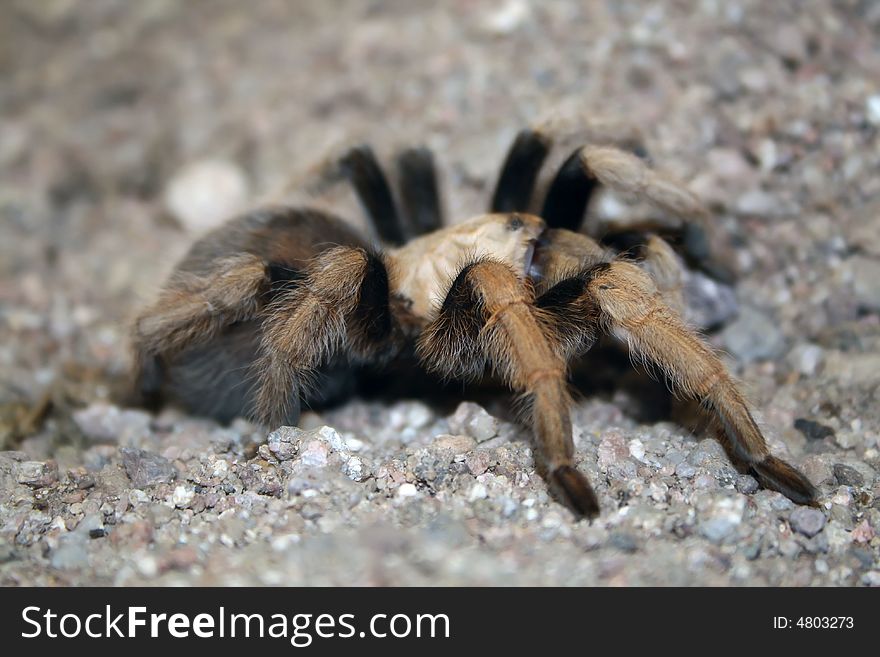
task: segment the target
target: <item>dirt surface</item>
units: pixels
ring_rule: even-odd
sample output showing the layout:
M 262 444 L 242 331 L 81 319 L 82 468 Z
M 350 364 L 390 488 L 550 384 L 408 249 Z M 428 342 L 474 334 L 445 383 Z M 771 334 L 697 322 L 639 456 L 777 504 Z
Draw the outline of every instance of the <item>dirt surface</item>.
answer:
M 536 584 L 880 585 L 880 378 L 880 4 L 869 1 L 543 2 L 256 2 L 94 2 L 10 0 L 0 6 L 0 439 L 0 554 L 0 583 L 5 585 L 156 584 Z M 738 471 L 713 439 L 701 440 L 674 422 L 640 423 L 626 394 L 584 398 L 574 410 L 577 459 L 597 488 L 604 513 L 590 525 L 551 501 L 534 468 L 528 433 L 509 421 L 505 399 L 444 409 L 411 399 L 389 404 L 357 400 L 269 435 L 240 420 L 225 428 L 169 409 L 156 416 L 118 403 L 128 365 L 125 323 L 202 229 L 239 210 L 296 189 L 296 181 L 338 144 L 365 138 L 386 150 L 405 143 L 430 144 L 443 167 L 447 210 L 458 220 L 485 206 L 501 159 L 517 129 L 550 112 L 574 110 L 639 129 L 654 163 L 688 182 L 712 209 L 714 251 L 737 275 L 738 317 L 711 338 L 749 391 L 773 451 L 800 466 L 822 493 L 820 509 L 800 508 Z M 627 213 L 621 203 L 608 198 L 600 210 Z

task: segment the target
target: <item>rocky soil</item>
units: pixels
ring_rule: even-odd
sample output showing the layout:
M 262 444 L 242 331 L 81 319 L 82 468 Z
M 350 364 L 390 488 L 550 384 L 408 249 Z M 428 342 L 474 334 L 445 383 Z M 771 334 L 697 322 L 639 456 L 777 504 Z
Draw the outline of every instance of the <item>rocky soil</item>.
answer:
M 817 1 L 529 2 L 525 0 L 424 2 L 234 2 L 8 1 L 0 7 L 0 445 L 0 583 L 7 585 L 271 584 L 880 585 L 880 136 L 880 4 L 866 0 Z M 439 154 L 449 214 L 459 219 L 484 206 L 505 148 L 521 125 L 561 108 L 640 129 L 653 162 L 689 182 L 712 209 L 714 252 L 737 276 L 738 317 L 710 338 L 749 391 L 774 452 L 799 465 L 823 493 L 819 509 L 798 507 L 734 467 L 719 444 L 670 421 L 643 423 L 629 392 L 583 398 L 573 411 L 577 459 L 598 490 L 604 514 L 594 523 L 579 522 L 550 499 L 534 468 L 528 433 L 510 421 L 507 397 L 449 407 L 413 398 L 391 403 L 356 400 L 268 434 L 241 420 L 225 427 L 169 409 L 153 415 L 120 402 L 128 363 L 125 322 L 199 233 L 239 210 L 296 189 L 296 181 L 340 143 L 366 138 L 384 150 L 403 143 L 428 143 Z M 598 211 L 627 214 L 627 204 L 608 196 Z

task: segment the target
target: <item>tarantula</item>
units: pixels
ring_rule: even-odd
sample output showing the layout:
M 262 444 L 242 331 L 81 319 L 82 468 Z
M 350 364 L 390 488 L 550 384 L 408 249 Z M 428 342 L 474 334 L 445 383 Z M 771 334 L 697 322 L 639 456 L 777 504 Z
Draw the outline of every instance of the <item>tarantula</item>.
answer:
M 687 262 L 708 268 L 709 260 L 700 228 L 707 214 L 695 195 L 678 182 L 654 171 L 638 155 L 610 146 L 581 145 L 547 175 L 546 159 L 560 139 L 547 126 L 522 130 L 506 155 L 487 214 L 444 228 L 433 156 L 426 148 L 404 149 L 397 158 L 398 198 L 370 147 L 355 146 L 334 162 L 335 170 L 351 183 L 385 248 L 380 251 L 342 219 L 313 207 L 271 207 L 235 218 L 195 243 L 170 278 L 156 302 L 139 315 L 132 330 L 139 391 L 149 400 L 172 399 L 195 413 L 226 420 L 245 415 L 269 426 L 298 423 L 301 406 L 344 395 L 357 362 L 380 366 L 406 356 L 426 370 L 447 377 L 467 379 L 493 372 L 525 399 L 536 445 L 536 462 L 552 493 L 579 515 L 593 517 L 599 512 L 598 500 L 586 477 L 575 467 L 567 373 L 603 333 L 625 342 L 633 359 L 660 369 L 675 396 L 697 400 L 717 418 L 720 437 L 762 484 L 804 504 L 813 504 L 817 493 L 801 472 L 771 454 L 742 392 L 713 351 L 680 317 L 680 263 L 670 244 L 653 234 L 664 225 L 648 222 L 638 226 L 638 260 L 622 256 L 579 230 L 592 195 L 601 186 L 642 197 L 659 209 L 682 219 L 678 245 Z M 633 229 L 604 236 L 606 245 Z

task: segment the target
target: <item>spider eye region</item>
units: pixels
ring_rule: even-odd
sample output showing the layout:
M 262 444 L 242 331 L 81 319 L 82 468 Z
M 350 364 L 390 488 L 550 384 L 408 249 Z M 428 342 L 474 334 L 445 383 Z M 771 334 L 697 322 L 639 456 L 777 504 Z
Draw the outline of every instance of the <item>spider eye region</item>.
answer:
M 525 224 L 522 218 L 518 215 L 514 214 L 508 219 L 507 224 L 507 229 L 513 232 L 522 229 Z

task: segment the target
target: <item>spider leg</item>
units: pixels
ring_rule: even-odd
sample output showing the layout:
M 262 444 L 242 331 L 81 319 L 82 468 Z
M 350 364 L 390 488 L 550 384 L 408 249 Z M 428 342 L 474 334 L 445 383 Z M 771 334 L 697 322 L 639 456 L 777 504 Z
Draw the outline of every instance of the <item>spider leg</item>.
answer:
M 641 266 L 650 276 L 656 285 L 666 305 L 679 316 L 683 318 L 685 311 L 685 304 L 683 295 L 684 277 L 683 264 L 671 246 L 662 238 L 653 234 L 648 234 L 641 255 Z
M 540 214 L 551 227 L 577 231 L 582 224 L 588 205 L 599 185 L 598 179 L 585 171 L 581 156 L 581 149 L 573 152 L 563 163 L 550 183 L 545 196 L 543 206 Z
M 409 231 L 413 237 L 431 232 L 442 227 L 443 219 L 435 165 L 432 153 L 427 147 L 405 149 L 397 155 L 396 163 L 398 172 L 400 196 L 403 211 L 409 225 Z
M 387 245 L 398 246 L 406 242 L 406 233 L 396 206 L 390 185 L 372 149 L 365 144 L 351 149 L 340 158 L 340 164 L 347 175 L 379 236 Z
M 657 207 L 684 221 L 704 221 L 708 213 L 696 195 L 679 182 L 652 169 L 641 159 L 635 155 L 613 147 L 587 145 L 578 150 L 578 159 L 582 170 L 587 178 L 597 181 L 610 189 L 644 198 Z
M 319 254 L 307 267 L 301 280 L 290 289 L 278 295 L 266 310 L 266 319 L 263 324 L 261 354 L 254 367 L 258 382 L 254 413 L 258 421 L 275 426 L 296 416 L 296 406 L 318 367 L 336 353 L 347 347 L 348 354 L 365 359 L 380 359 L 390 356 L 398 345 L 400 329 L 389 302 L 388 274 L 381 257 L 362 248 L 337 247 Z
M 646 199 L 675 219 L 678 223 L 653 219 L 622 225 L 613 224 L 606 226 L 601 239 L 602 243 L 621 251 L 646 242 L 646 235 L 655 233 L 676 244 L 685 260 L 691 267 L 702 271 L 719 281 L 729 283 L 735 278 L 729 270 L 713 260 L 706 230 L 708 212 L 697 197 L 683 183 L 653 170 L 640 158 L 630 153 L 610 147 L 584 146 L 577 154 L 586 183 L 593 187 L 597 182 L 611 189 Z
M 537 130 L 525 129 L 518 134 L 507 154 L 494 190 L 490 206 L 490 213 L 507 212 L 525 212 L 529 210 L 531 200 L 541 167 L 550 150 L 551 141 Z
M 710 248 L 704 225 L 708 214 L 697 197 L 682 184 L 651 169 L 643 159 L 631 153 L 609 146 L 582 146 L 570 154 L 549 184 L 540 214 L 550 227 L 576 231 L 580 229 L 590 202 L 600 185 L 628 194 L 645 198 L 661 209 L 669 213 L 679 221 L 677 225 L 661 220 L 646 220 L 638 223 L 606 226 L 600 239 L 604 245 L 623 251 L 646 244 L 648 234 L 655 233 L 675 241 L 689 265 L 725 282 L 732 280 L 732 273 L 712 261 Z
M 373 150 L 366 144 L 349 149 L 339 161 L 381 239 L 390 246 L 398 246 L 406 242 L 409 238 L 434 231 L 442 226 L 442 213 L 437 181 L 437 175 L 432 154 L 429 149 L 422 147 L 405 149 L 398 154 L 396 160 L 400 197 L 403 213 L 399 212 L 391 186 Z
M 619 252 L 644 249 L 650 235 L 656 235 L 668 243 L 674 244 L 689 267 L 699 270 L 721 283 L 730 284 L 734 282 L 736 276 L 727 267 L 713 259 L 708 237 L 705 228 L 698 222 L 684 222 L 677 226 L 672 226 L 667 222 L 655 219 L 647 219 L 642 221 L 621 223 L 612 222 L 605 225 L 600 239 L 601 243 Z
M 141 388 L 141 394 L 148 400 L 156 395 L 161 383 L 161 365 L 158 355 L 172 355 L 194 344 L 206 342 L 227 326 L 253 317 L 259 310 L 271 282 L 265 263 L 256 256 L 245 254 L 221 259 L 209 274 L 202 276 L 189 273 L 179 273 L 161 293 L 157 301 L 139 315 L 134 323 L 132 340 L 135 365 L 135 380 Z
M 698 336 L 687 328 L 679 316 L 667 305 L 652 279 L 635 264 L 619 260 L 588 267 L 573 277 L 559 282 L 538 299 L 538 307 L 555 316 L 562 327 L 574 325 L 578 319 L 597 319 L 603 328 L 627 341 L 632 354 L 660 368 L 677 397 L 699 399 L 718 419 L 723 435 L 736 457 L 748 464 L 756 477 L 764 486 L 781 492 L 797 503 L 814 504 L 816 491 L 806 478 L 790 465 L 772 455 L 741 391 L 717 356 Z
M 492 197 L 490 212 L 528 212 L 542 215 L 540 200 L 547 197 L 547 190 L 555 187 L 550 204 L 545 206 L 560 222 L 558 226 L 577 227 L 583 219 L 583 213 L 566 209 L 566 202 L 571 201 L 585 209 L 589 201 L 589 191 L 575 189 L 583 184 L 583 175 L 575 171 L 574 166 L 568 163 L 573 151 L 588 143 L 614 144 L 641 153 L 641 136 L 628 123 L 600 120 L 579 110 L 574 112 L 569 109 L 546 115 L 519 133 L 507 154 Z M 560 216 L 561 212 L 566 214 L 564 221 Z
M 450 377 L 474 377 L 480 375 L 488 363 L 500 374 L 511 388 L 524 394 L 530 403 L 532 425 L 537 445 L 537 465 L 555 493 L 581 516 L 595 517 L 599 510 L 597 499 L 588 481 L 573 463 L 574 449 L 570 416 L 570 400 L 567 388 L 565 360 L 546 335 L 539 311 L 532 305 L 533 294 L 508 265 L 483 259 L 464 267 L 451 285 L 438 316 L 422 333 L 417 344 L 417 353 L 428 369 Z
M 539 239 L 529 277 L 536 282 L 536 288 L 539 295 L 546 291 L 555 283 L 576 274 L 583 269 L 596 264 L 609 261 L 615 256 L 614 252 L 604 247 L 587 235 L 562 229 L 546 229 Z

